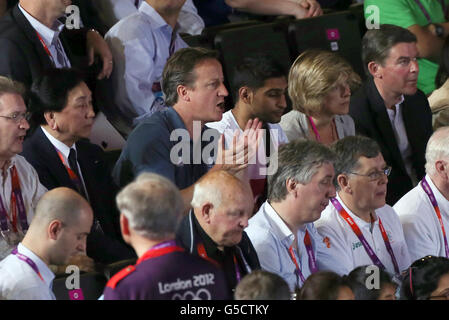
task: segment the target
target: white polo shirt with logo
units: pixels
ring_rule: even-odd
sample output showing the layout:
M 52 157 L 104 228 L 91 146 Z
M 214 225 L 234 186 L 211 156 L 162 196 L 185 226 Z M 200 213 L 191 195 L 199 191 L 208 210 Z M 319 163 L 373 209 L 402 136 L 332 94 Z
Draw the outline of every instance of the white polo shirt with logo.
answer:
M 362 244 L 348 223 L 344 220 L 331 202 L 322 213 L 320 219 L 314 223 L 316 228 L 323 239 L 324 246 L 318 246 L 317 261 L 319 270 L 329 270 L 337 273 L 340 275 L 346 275 L 359 266 L 374 264 Z M 379 217 L 385 229 L 397 262 L 400 272 L 408 268 L 411 262 L 401 223 L 395 211 L 388 204 L 374 211 L 378 217 L 373 224 L 365 221 L 358 217 L 349 210 L 337 194 L 337 199 L 352 218 L 375 253 L 390 274 L 395 274 L 394 264 L 384 242 L 379 226 Z

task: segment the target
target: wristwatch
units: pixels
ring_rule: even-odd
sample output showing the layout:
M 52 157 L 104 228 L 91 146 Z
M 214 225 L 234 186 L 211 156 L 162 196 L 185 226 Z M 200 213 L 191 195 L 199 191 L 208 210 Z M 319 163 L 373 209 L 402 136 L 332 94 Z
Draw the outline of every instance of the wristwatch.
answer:
M 444 38 L 444 28 L 439 24 L 434 23 L 433 25 L 435 29 L 435 33 L 437 37 Z

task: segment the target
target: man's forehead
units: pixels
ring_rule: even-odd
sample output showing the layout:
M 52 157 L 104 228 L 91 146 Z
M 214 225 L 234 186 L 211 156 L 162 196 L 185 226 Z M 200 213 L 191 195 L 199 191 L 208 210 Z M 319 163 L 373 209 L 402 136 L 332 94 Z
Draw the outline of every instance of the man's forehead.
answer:
M 264 83 L 263 87 L 265 91 L 273 89 L 284 90 L 286 87 L 287 89 L 287 81 L 286 77 L 282 76 L 281 77 L 271 78 L 266 79 L 264 82 Z
M 418 53 L 416 42 L 400 42 L 391 47 L 389 51 L 388 52 L 387 58 L 413 57 L 417 55 Z
M 4 93 L 0 95 L 0 110 L 4 110 L 6 109 L 15 111 L 13 110 L 17 109 L 17 111 L 21 111 L 24 108 L 26 108 L 25 103 L 22 96 L 20 94 L 14 93 Z

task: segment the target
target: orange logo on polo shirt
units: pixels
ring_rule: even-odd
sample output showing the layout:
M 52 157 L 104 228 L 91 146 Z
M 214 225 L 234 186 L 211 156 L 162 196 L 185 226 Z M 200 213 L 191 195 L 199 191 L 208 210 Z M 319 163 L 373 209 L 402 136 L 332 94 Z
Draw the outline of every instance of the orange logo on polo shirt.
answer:
M 329 248 L 331 247 L 331 245 L 329 237 L 325 237 L 323 240 L 323 243 L 325 243 L 326 247 Z

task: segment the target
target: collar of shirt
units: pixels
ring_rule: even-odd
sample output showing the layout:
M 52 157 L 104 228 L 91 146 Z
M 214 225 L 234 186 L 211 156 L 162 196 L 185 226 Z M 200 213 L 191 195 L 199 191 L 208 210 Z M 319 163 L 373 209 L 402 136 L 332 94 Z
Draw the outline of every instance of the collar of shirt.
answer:
M 51 143 L 56 149 L 62 153 L 67 164 L 68 162 L 68 158 L 70 151 L 71 148 L 75 149 L 76 152 L 76 144 L 74 144 L 70 147 L 69 147 L 54 137 L 47 131 L 42 127 L 41 128 L 42 130 Z
M 144 0 L 139 7 L 138 11 L 148 17 L 148 21 L 151 25 L 153 29 L 163 29 L 161 28 L 168 29 L 170 36 L 173 30 L 171 26 L 167 24 L 167 23 L 157 11 L 150 5 L 145 1 Z M 174 29 L 178 29 L 178 25 Z
M 10 169 L 14 166 L 16 161 L 15 158 L 17 156 L 15 156 L 13 157 L 7 161 L 6 162 L 3 168 L 1 168 L 1 172 L 2 172 L 1 176 L 3 181 L 4 182 L 8 176 L 8 173 Z
M 35 254 L 21 243 L 19 243 L 17 247 L 18 252 L 24 255 L 32 260 L 36 265 L 39 271 L 43 278 L 46 285 L 50 288 L 52 287 L 52 283 L 55 276 L 54 274 L 44 262 Z
M 364 229 L 369 230 L 371 229 L 371 222 L 367 222 L 360 218 L 356 215 L 345 205 L 343 201 L 339 196 L 338 191 L 336 197 L 337 199 L 349 215 L 354 221 L 360 229 Z M 379 220 L 376 213 L 376 215 L 373 227 L 379 224 Z M 344 224 L 349 226 L 345 220 Z M 334 206 L 332 205 L 334 204 L 330 203 L 328 204 Z M 339 215 L 337 211 L 338 217 Z M 342 220 L 344 219 L 340 217 Z
M 442 216 L 449 218 L 449 201 L 445 198 L 434 184 L 432 180 L 429 176 L 430 175 L 426 175 L 426 180 L 428 183 L 432 191 L 433 192 L 441 212 Z M 425 196 L 428 199 L 427 193 Z M 418 187 L 422 189 L 421 185 Z
M 291 246 L 294 240 L 294 235 L 272 206 L 266 201 L 263 205 L 263 210 L 267 215 L 271 222 L 272 231 L 278 239 L 280 239 L 283 244 L 288 248 Z
M 399 102 L 396 104 L 395 105 L 395 110 L 394 110 L 387 108 L 386 108 L 391 122 L 394 122 L 401 114 L 400 110 L 401 106 L 401 105 L 404 101 L 405 100 L 404 95 L 402 95 Z
M 19 8 L 29 22 L 32 26 L 39 34 L 45 42 L 48 47 L 50 47 L 58 37 L 60 32 L 63 30 L 64 26 L 60 21 L 56 20 L 54 25 L 52 29 L 47 27 L 32 16 L 23 9 L 19 3 Z

